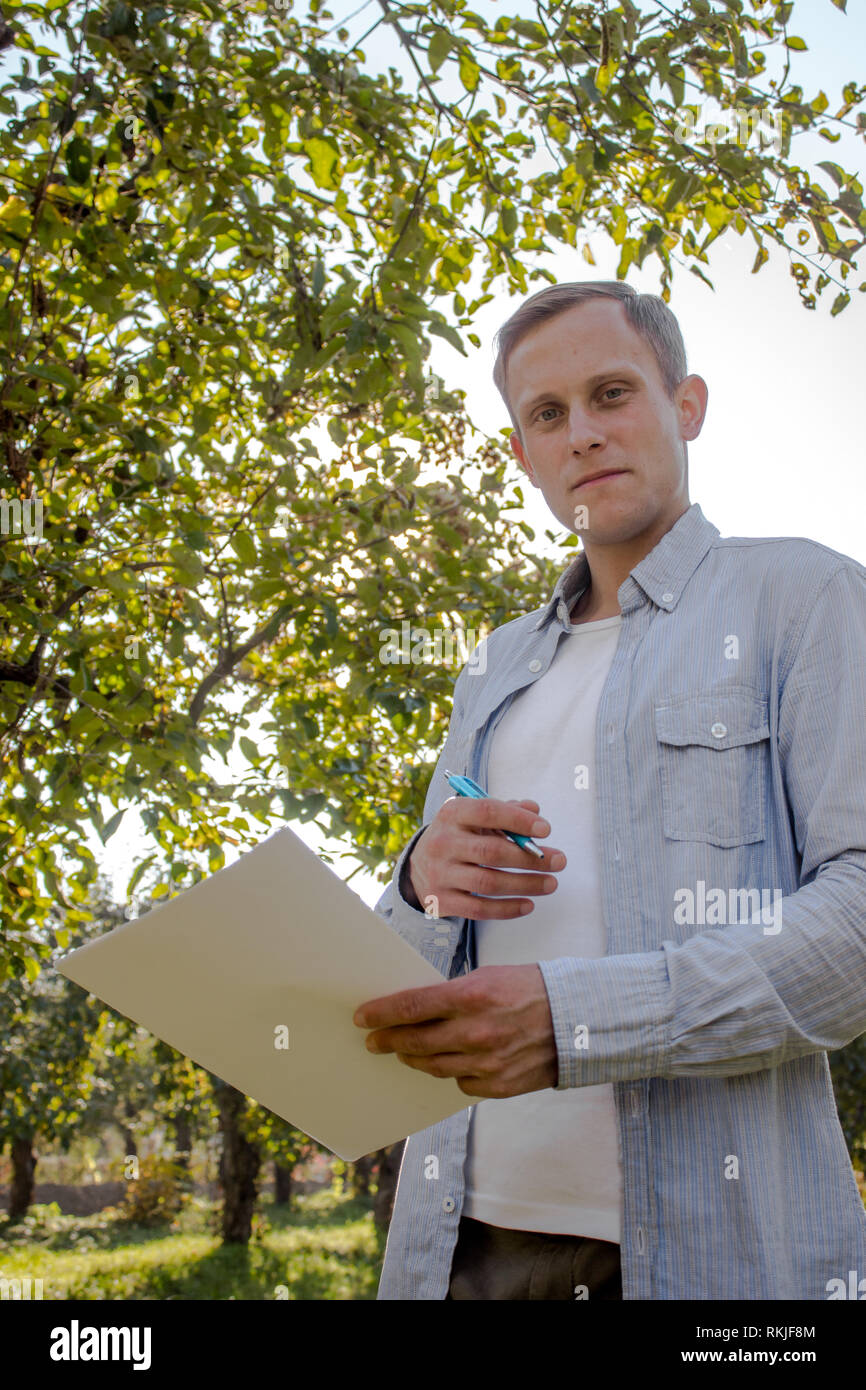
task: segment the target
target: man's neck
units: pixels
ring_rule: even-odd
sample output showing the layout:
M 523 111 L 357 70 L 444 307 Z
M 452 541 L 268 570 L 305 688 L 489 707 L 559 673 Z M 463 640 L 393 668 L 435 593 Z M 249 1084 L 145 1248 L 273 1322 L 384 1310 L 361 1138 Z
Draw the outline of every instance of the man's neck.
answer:
M 572 625 L 592 622 L 619 615 L 621 610 L 615 595 L 612 603 L 603 603 L 596 593 L 594 586 L 590 584 L 577 600 L 570 613 L 570 621 Z
M 572 624 L 596 621 L 619 615 L 618 590 L 635 567 L 658 543 L 674 523 L 670 523 L 661 530 L 643 534 L 625 545 L 609 546 L 586 545 L 585 549 L 591 582 L 573 607 L 569 617 Z

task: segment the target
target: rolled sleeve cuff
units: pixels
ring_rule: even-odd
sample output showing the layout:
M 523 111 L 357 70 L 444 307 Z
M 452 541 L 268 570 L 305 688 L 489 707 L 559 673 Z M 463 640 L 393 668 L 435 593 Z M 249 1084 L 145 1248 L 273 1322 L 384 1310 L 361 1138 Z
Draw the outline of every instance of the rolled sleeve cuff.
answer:
M 596 958 L 562 958 L 538 962 L 544 981 L 553 1021 L 559 1068 L 556 1089 L 632 1080 L 650 1076 L 665 1076 L 670 1056 L 671 1014 L 671 989 L 663 952 Z
M 404 867 L 422 833 L 427 827 L 423 826 L 406 845 L 398 858 L 391 881 L 376 910 L 395 931 L 438 969 L 447 974 L 466 924 L 465 918 L 427 916 L 424 911 L 412 907 L 402 896 L 399 886 Z

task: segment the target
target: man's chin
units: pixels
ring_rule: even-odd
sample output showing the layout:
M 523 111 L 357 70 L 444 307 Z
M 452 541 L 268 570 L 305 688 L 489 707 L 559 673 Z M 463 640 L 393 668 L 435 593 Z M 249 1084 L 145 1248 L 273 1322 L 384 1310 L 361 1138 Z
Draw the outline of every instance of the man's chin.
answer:
M 627 514 L 600 504 L 597 508 L 588 508 L 588 522 L 575 530 L 584 544 L 607 545 L 623 544 L 635 539 L 644 532 L 651 523 L 651 519 L 643 515 L 635 516 L 631 511 Z

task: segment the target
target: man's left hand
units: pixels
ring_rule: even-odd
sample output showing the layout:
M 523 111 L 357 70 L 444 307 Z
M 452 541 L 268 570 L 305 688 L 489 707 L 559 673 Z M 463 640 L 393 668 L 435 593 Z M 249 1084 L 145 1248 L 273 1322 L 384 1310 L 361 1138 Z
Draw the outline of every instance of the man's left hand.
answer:
M 437 1077 L 454 1077 L 464 1094 L 486 1098 L 504 1098 L 557 1086 L 558 1062 L 552 1017 L 543 977 L 537 963 L 517 966 L 486 966 L 438 985 L 403 991 L 366 1002 L 356 1010 L 353 1020 L 357 1026 L 374 1029 L 365 1041 L 369 1052 L 395 1052 L 402 1063 Z

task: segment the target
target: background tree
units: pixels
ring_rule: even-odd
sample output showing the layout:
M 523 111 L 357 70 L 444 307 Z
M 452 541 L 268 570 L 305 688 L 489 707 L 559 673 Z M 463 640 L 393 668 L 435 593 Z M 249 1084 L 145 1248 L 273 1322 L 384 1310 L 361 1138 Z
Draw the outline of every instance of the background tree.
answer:
M 0 986 L 0 1148 L 10 1145 L 12 1173 L 8 1211 L 13 1221 L 23 1217 L 32 1201 L 38 1155 L 35 1147 L 41 1135 L 67 1149 L 79 1126 L 93 1086 L 94 1058 L 107 1013 L 99 1002 L 48 967 L 34 979 L 9 977 Z
M 268 1159 L 273 1161 L 274 1181 L 274 1199 L 276 1203 L 284 1203 L 290 1207 L 292 1200 L 292 1188 L 296 1167 L 310 1160 L 316 1153 L 330 1153 L 314 1140 L 263 1107 L 257 1105 L 252 1109 L 249 1126 L 250 1132 L 254 1134 L 263 1160 Z
M 160 865 L 176 887 L 222 865 L 225 842 L 251 844 L 279 820 L 314 818 L 382 874 L 419 819 L 432 752 L 443 740 L 454 674 L 435 661 L 394 671 L 380 661 L 381 632 L 405 620 L 480 629 L 522 612 L 547 593 L 555 567 L 522 554 L 533 532 L 508 521 L 507 458 L 497 442 L 472 434 L 461 391 L 431 395 L 423 372 L 433 333 L 464 350 L 479 308 L 498 291 L 524 291 L 541 276 L 536 256 L 603 228 L 622 249 L 619 274 L 655 255 L 667 298 L 675 260 L 703 278 L 707 247 L 727 229 L 754 239 L 759 270 L 769 240 L 787 248 L 799 294 L 809 308 L 831 284 L 840 312 L 866 223 L 859 182 L 830 160 L 821 165 L 829 190 L 790 159 L 794 132 L 864 125 L 863 88 L 851 81 L 838 99 L 803 93 L 790 72 L 803 41 L 791 32 L 792 4 L 693 1 L 682 14 L 640 14 L 633 4 L 537 4 L 535 19 L 478 16 L 458 0 L 378 7 L 418 80 L 376 71 L 330 11 L 313 2 L 309 21 L 261 0 L 239 0 L 228 9 L 197 0 L 144 9 L 64 1 L 6 5 L 0 221 L 0 499 L 43 503 L 43 536 L 0 535 L 0 949 L 9 967 L 35 957 L 30 934 L 57 900 L 81 914 L 97 868 L 84 833 L 93 825 L 106 841 L 131 805 L 140 810 Z M 687 101 L 780 112 L 784 145 L 705 148 L 677 136 Z M 219 762 L 237 742 L 251 769 L 238 786 L 219 774 Z M 774 49 L 788 59 L 780 82 L 765 75 Z M 315 438 L 314 419 L 328 425 L 327 449 Z M 265 737 L 254 743 L 245 732 L 264 718 Z
M 222 1239 L 225 1244 L 248 1244 L 251 1235 L 253 1214 L 258 1194 L 257 1178 L 261 1164 L 261 1150 L 249 1122 L 251 1103 L 239 1090 L 218 1078 L 213 1079 L 213 1089 L 219 1115 L 219 1124 L 222 1143 L 219 1165 L 219 1174 L 223 1197 L 221 1220 Z

